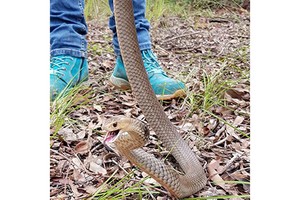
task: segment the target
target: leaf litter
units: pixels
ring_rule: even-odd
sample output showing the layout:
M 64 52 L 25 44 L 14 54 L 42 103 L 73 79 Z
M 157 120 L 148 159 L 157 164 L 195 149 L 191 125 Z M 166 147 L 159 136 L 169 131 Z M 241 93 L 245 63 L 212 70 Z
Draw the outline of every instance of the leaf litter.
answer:
M 249 70 L 249 14 L 245 13 L 241 14 L 223 13 L 221 17 L 227 21 L 215 20 L 198 16 L 194 16 L 184 19 L 177 17 L 169 17 L 161 18 L 157 24 L 151 30 L 153 49 L 162 65 L 169 75 L 185 81 L 189 91 L 197 96 L 205 92 L 202 76 L 204 71 L 211 76 L 222 67 L 225 62 L 229 69 L 220 77 L 220 81 L 230 79 L 237 80 L 235 84 L 224 91 L 223 98 L 224 104 L 214 104 L 209 108 L 209 112 L 205 112 L 201 106 L 201 100 L 187 98 L 161 102 L 167 115 L 202 163 L 209 178 L 207 185 L 200 191 L 190 197 L 197 197 L 250 194 L 250 138 L 245 136 L 250 136 L 250 85 L 248 77 L 244 77 L 244 72 Z M 124 190 L 147 177 L 146 173 L 142 172 L 135 167 L 125 158 L 120 156 L 109 147 L 103 144 L 105 134 L 101 128 L 104 119 L 117 115 L 122 115 L 145 120 L 143 115 L 130 91 L 121 91 L 112 87 L 108 81 L 115 64 L 115 57 L 112 50 L 111 35 L 105 21 L 88 21 L 89 33 L 87 37 L 89 44 L 89 69 L 90 75 L 88 83 L 92 94 L 88 97 L 90 101 L 69 113 L 63 126 L 58 132 L 58 136 L 51 139 L 50 164 L 50 199 L 86 199 L 98 192 L 104 192 L 114 187 L 116 183 L 131 174 L 130 179 L 120 188 Z M 142 148 L 160 159 L 166 159 L 167 163 L 172 165 L 176 170 L 180 170 L 176 161 L 163 146 L 153 131 L 150 131 L 150 141 Z M 143 194 L 143 199 L 172 199 L 164 188 L 158 185 L 154 179 L 149 178 L 143 183 L 152 194 L 148 193 Z M 129 194 L 125 199 L 137 199 L 136 194 Z

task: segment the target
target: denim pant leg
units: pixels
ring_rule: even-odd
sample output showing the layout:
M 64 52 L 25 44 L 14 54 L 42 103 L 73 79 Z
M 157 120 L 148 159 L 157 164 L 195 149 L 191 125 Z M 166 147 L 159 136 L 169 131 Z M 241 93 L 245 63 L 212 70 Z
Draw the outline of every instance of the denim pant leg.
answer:
M 133 5 L 135 22 L 140 50 L 152 49 L 151 48 L 151 40 L 149 31 L 150 27 L 150 25 L 149 21 L 145 18 L 146 4 L 146 0 L 133 0 Z M 116 55 L 120 55 L 120 49 L 117 37 L 115 21 L 114 15 L 109 18 L 109 28 L 112 30 L 113 34 L 113 42 L 114 50 Z M 113 12 L 113 0 L 109 0 L 109 3 L 111 11 Z
M 87 33 L 87 27 L 84 16 L 84 0 L 50 0 L 50 36 L 51 56 L 62 55 L 68 55 L 76 57 L 87 57 L 87 42 L 85 37 Z

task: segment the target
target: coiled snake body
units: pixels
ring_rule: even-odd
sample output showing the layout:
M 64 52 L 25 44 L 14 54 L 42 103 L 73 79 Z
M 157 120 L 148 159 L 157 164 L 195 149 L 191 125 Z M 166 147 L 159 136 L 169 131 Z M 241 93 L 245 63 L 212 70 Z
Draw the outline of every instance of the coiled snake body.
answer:
M 153 91 L 150 84 L 144 67 L 139 48 L 134 21 L 133 12 L 132 0 L 114 0 L 114 13 L 116 22 L 118 38 L 122 57 L 133 93 L 147 121 L 155 132 L 166 148 L 175 158 L 184 172 L 184 176 L 179 174 L 169 166 L 164 164 L 161 160 L 156 159 L 153 155 L 147 153 L 140 148 L 146 140 L 148 131 L 144 128 L 145 126 L 139 121 L 127 118 L 113 118 L 104 124 L 104 129 L 111 131 L 122 130 L 114 142 L 121 154 L 125 155 L 130 161 L 147 173 L 168 190 L 173 195 L 178 198 L 190 196 L 204 187 L 207 181 L 206 176 L 200 162 L 184 140 L 179 134 L 164 112 Z M 125 130 L 129 134 L 124 134 Z

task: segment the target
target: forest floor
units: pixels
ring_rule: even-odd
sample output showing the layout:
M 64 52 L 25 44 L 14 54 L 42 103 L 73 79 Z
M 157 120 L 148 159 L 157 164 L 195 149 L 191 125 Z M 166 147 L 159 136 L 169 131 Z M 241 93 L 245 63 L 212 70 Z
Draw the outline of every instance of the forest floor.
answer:
M 248 11 L 227 11 L 221 10 L 214 13 L 213 17 L 206 17 L 195 15 L 183 18 L 174 16 L 162 17 L 152 24 L 151 34 L 153 49 L 167 74 L 183 81 L 188 88 L 187 97 L 170 101 L 161 102 L 167 115 L 202 163 L 209 180 L 204 188 L 190 197 L 196 199 L 250 199 L 250 76 L 250 17 Z M 69 95 L 58 99 L 51 104 L 50 189 L 50 199 L 173 199 L 167 191 L 146 174 L 134 166 L 125 158 L 118 155 L 108 147 L 102 144 L 105 133 L 100 127 L 106 118 L 117 115 L 124 115 L 135 118 L 144 119 L 143 115 L 130 91 L 122 91 L 114 89 L 108 81 L 115 65 L 115 57 L 112 46 L 112 35 L 107 25 L 107 20 L 93 20 L 88 22 L 89 33 L 87 38 L 89 43 L 89 81 L 79 87 L 74 88 Z M 161 159 L 166 159 L 166 163 L 176 165 L 176 161 L 164 148 L 155 133 L 151 132 L 149 141 L 143 149 Z

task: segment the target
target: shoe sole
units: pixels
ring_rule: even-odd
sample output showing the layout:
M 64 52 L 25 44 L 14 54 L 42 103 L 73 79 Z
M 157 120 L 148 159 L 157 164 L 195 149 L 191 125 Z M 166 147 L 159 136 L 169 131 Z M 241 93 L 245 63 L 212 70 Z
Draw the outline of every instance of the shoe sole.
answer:
M 111 75 L 110 80 L 109 78 L 109 83 L 113 86 L 118 89 L 125 90 L 131 90 L 131 88 L 129 82 L 123 79 L 115 77 L 116 76 Z M 170 100 L 175 98 L 184 97 L 187 95 L 183 89 L 178 89 L 180 90 L 175 91 L 175 93 L 167 95 L 156 95 L 157 99 L 160 100 Z
M 111 75 L 111 76 L 109 80 L 110 84 L 114 86 L 115 88 L 123 90 L 130 90 L 131 88 L 129 82 L 123 79 L 115 77 L 116 76 Z
M 181 97 L 185 97 L 186 95 L 185 91 L 182 89 L 180 89 L 176 91 L 172 94 L 168 95 L 157 95 L 155 96 L 159 99 L 157 100 L 169 100 Z

